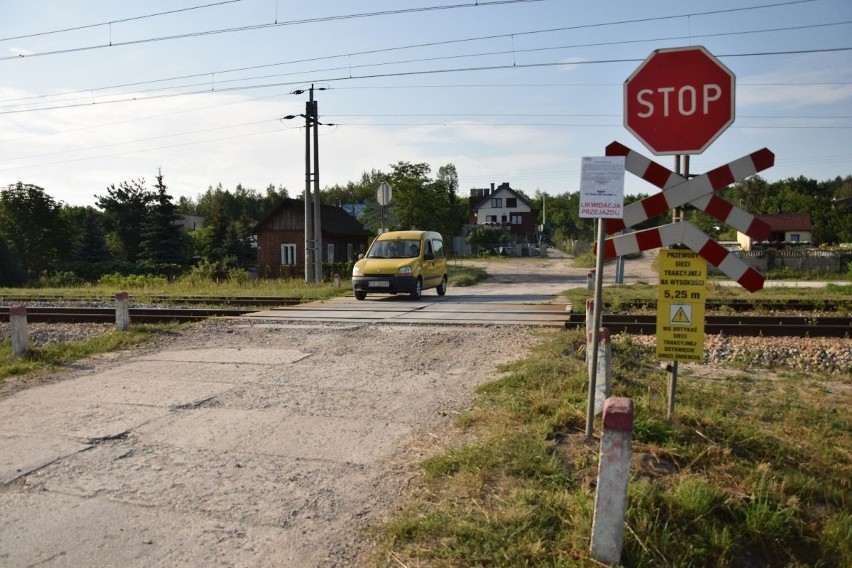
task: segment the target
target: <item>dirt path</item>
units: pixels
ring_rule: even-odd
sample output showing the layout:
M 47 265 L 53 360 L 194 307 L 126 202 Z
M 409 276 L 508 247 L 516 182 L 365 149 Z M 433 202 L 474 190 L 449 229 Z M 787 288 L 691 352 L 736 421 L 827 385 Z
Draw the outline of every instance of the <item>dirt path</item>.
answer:
M 496 377 L 498 364 L 524 355 L 536 334 L 523 327 L 469 327 L 303 324 L 232 321 L 198 325 L 154 349 L 81 363 L 78 369 L 0 399 L 0 559 L 2 566 L 354 566 L 367 541 L 360 530 L 397 500 L 416 464 L 458 412 L 467 406 L 475 386 Z
M 453 417 L 468 405 L 475 387 L 498 376 L 498 364 L 523 356 L 536 340 L 535 331 L 514 325 L 477 327 L 361 324 L 314 324 L 240 320 L 200 324 L 150 350 L 93 359 L 32 388 L 10 390 L 0 400 L 0 565 L 14 567 L 35 566 L 355 566 L 368 541 L 361 530 L 398 499 L 416 465 L 448 429 Z M 535 294 L 543 298 L 572 286 L 585 286 L 588 269 L 573 268 L 568 258 L 489 262 L 490 279 L 475 287 L 450 289 L 449 294 Z

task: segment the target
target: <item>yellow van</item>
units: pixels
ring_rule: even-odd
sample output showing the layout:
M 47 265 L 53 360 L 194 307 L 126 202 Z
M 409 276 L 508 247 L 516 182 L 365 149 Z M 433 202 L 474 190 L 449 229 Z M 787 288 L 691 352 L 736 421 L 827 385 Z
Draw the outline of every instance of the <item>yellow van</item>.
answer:
M 444 296 L 447 289 L 447 261 L 441 233 L 426 231 L 399 231 L 384 233 L 378 236 L 373 242 L 365 255 L 355 263 L 352 274 L 352 284 L 356 299 L 364 300 L 368 293 L 380 293 L 387 294 L 408 293 L 412 299 L 419 299 L 424 289 L 436 288 L 438 295 Z

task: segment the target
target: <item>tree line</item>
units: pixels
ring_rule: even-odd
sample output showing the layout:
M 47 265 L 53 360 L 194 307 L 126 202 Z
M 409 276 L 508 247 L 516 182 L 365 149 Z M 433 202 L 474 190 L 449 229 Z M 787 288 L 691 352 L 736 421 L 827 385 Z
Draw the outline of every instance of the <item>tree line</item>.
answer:
M 69 206 L 52 198 L 44 188 L 21 182 L 0 189 L 0 285 L 46 284 L 57 285 L 95 281 L 105 274 L 154 274 L 173 278 L 201 266 L 209 274 L 225 274 L 231 269 L 248 268 L 256 263 L 256 250 L 253 245 L 253 227 L 289 195 L 286 188 L 270 184 L 263 192 L 238 185 L 232 190 L 212 186 L 195 198 L 180 197 L 176 202 L 170 194 L 160 171 L 152 188 L 142 179 L 124 181 L 95 196 L 95 206 Z M 458 195 L 458 173 L 453 163 L 440 167 L 433 177 L 429 164 L 402 162 L 390 165 L 388 171 L 374 170 L 364 172 L 359 180 L 323 188 L 320 199 L 326 204 L 348 204 L 374 201 L 379 184 L 385 180 L 393 187 L 392 209 L 399 220 L 399 228 L 426 228 L 441 232 L 448 241 L 461 232 L 468 219 L 468 197 Z M 770 183 L 756 176 L 723 190 L 721 194 L 751 213 L 808 213 L 812 218 L 814 245 L 824 245 L 852 242 L 852 176 L 820 182 L 802 177 Z M 530 195 L 521 188 L 512 188 L 532 204 L 539 224 L 553 243 L 594 239 L 593 221 L 579 217 L 579 191 L 553 195 L 537 191 Z M 714 238 L 733 238 L 728 229 L 700 211 L 690 213 L 690 219 Z M 200 226 L 189 232 L 178 222 L 187 215 L 203 219 Z M 667 215 L 645 222 L 638 230 L 670 222 Z M 647 196 L 625 196 L 627 204 Z

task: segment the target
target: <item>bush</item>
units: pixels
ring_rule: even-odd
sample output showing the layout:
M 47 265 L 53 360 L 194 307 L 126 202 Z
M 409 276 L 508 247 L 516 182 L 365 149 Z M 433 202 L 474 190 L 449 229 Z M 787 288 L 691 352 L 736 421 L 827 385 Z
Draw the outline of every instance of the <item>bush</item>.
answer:
M 46 276 L 40 279 L 39 284 L 40 287 L 60 288 L 63 287 L 79 287 L 85 285 L 87 281 L 80 277 L 73 272 L 65 271 L 57 272 L 55 274 Z
M 168 284 L 168 279 L 162 276 L 144 275 L 135 274 L 133 275 L 125 275 L 114 273 L 113 274 L 105 275 L 98 280 L 98 284 L 104 286 L 123 289 L 132 288 L 161 287 Z

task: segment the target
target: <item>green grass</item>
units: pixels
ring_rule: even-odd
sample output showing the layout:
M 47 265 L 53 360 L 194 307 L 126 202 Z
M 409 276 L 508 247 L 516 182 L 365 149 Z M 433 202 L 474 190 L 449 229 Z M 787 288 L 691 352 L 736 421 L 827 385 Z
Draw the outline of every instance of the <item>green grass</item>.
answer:
M 108 285 L 94 285 L 90 284 L 72 287 L 0 288 L 0 298 L 7 302 L 17 297 L 48 296 L 62 298 L 89 298 L 93 300 L 111 301 L 117 292 L 126 291 L 131 295 L 133 301 L 144 302 L 155 296 L 225 297 L 230 296 L 265 296 L 295 298 L 305 302 L 324 300 L 351 293 L 351 276 L 345 273 L 341 278 L 339 287 L 335 288 L 331 282 L 307 283 L 300 279 L 266 279 L 246 278 L 216 281 L 206 278 L 186 278 L 172 282 L 159 278 L 125 278 Z M 451 285 L 460 286 L 470 286 L 486 278 L 487 274 L 484 270 L 467 265 L 462 261 L 448 263 L 448 278 Z
M 176 324 L 138 324 L 130 327 L 127 332 L 114 331 L 105 333 L 88 340 L 52 343 L 40 346 L 33 346 L 25 353 L 17 358 L 12 355 L 11 341 L 0 342 L 0 386 L 8 378 L 25 376 L 23 380 L 30 376 L 37 376 L 57 370 L 70 362 L 97 354 L 125 349 L 151 342 L 157 338 L 173 332 L 180 327 Z
M 753 294 L 738 286 L 723 286 L 713 282 L 707 282 L 707 300 L 720 301 L 731 300 L 747 300 L 755 303 L 758 307 L 762 304 L 771 309 L 771 303 L 786 300 L 795 300 L 812 301 L 816 303 L 828 301 L 840 302 L 839 315 L 852 313 L 852 285 L 844 284 L 829 284 L 824 287 L 811 288 L 797 287 L 775 287 L 765 288 Z M 604 301 L 612 305 L 612 311 L 618 311 L 621 304 L 638 301 L 646 301 L 650 307 L 656 303 L 658 291 L 657 286 L 646 283 L 637 283 L 628 285 L 606 286 L 603 291 Z M 572 302 L 574 312 L 584 312 L 586 299 L 594 298 L 594 292 L 583 288 L 572 288 L 561 294 Z
M 471 286 L 487 278 L 487 274 L 485 270 L 470 265 L 460 260 L 458 261 L 450 261 L 448 264 L 448 281 L 451 286 L 461 286 L 459 287 Z
M 852 457 L 852 425 L 850 379 L 842 375 L 739 373 L 730 378 L 693 379 L 684 373 L 679 383 L 675 421 L 666 421 L 665 375 L 653 360 L 653 353 L 620 336 L 614 344 L 613 396 L 627 396 L 635 401 L 634 454 L 622 562 L 625 567 L 766 566 L 846 567 L 852 565 Z M 599 566 L 588 555 L 599 441 L 585 439 L 586 382 L 582 332 L 545 332 L 543 341 L 528 358 L 503 367 L 502 377 L 479 388 L 472 408 L 457 421 L 459 443 L 447 442 L 448 449 L 424 461 L 414 490 L 396 516 L 374 529 L 379 548 L 370 560 L 374 566 Z
M 0 288 L 0 296 L 7 299 L 37 295 L 67 297 L 89 297 L 97 299 L 113 298 L 117 292 L 127 291 L 134 300 L 143 301 L 148 297 L 165 295 L 170 296 L 268 296 L 296 298 L 308 301 L 328 299 L 352 291 L 349 279 L 341 280 L 340 287 L 336 288 L 330 283 L 306 283 L 302 280 L 288 279 L 246 279 L 238 282 L 227 280 L 218 282 L 207 279 L 185 280 L 170 283 L 161 279 L 117 282 L 113 285 L 85 285 L 77 287 L 47 288 Z

